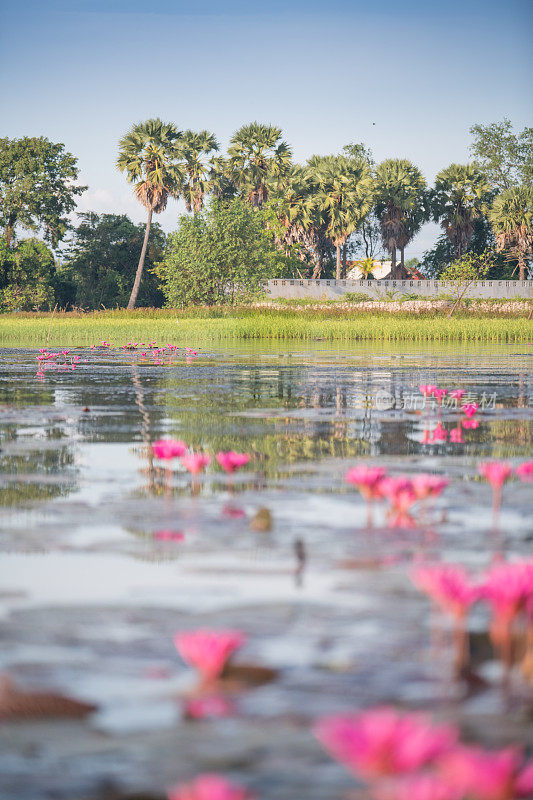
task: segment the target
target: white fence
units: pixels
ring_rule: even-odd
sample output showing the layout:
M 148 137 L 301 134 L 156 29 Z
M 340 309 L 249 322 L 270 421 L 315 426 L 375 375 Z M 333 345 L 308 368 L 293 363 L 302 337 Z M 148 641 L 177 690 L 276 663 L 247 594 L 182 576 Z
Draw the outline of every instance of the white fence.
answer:
M 267 292 L 271 298 L 295 299 L 299 298 L 328 299 L 340 299 L 348 292 L 366 295 L 374 299 L 398 299 L 405 295 L 411 294 L 426 297 L 437 297 L 441 295 L 456 295 L 458 287 L 457 282 L 434 280 L 348 280 L 277 279 L 268 281 Z M 487 280 L 474 282 L 468 287 L 464 296 L 468 298 L 533 298 L 533 281 L 506 280 L 494 281 Z

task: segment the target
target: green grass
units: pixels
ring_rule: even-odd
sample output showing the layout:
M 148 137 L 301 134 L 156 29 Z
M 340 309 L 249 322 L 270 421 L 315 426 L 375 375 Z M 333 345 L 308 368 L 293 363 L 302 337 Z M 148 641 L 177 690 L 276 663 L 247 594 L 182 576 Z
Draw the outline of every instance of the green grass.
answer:
M 240 340 L 417 341 L 455 342 L 462 341 L 495 342 L 527 342 L 533 340 L 533 322 L 524 317 L 469 313 L 463 313 L 450 319 L 443 314 L 372 313 L 368 312 L 341 313 L 333 311 L 252 309 L 244 307 L 231 309 L 213 308 L 199 308 L 183 310 L 142 309 L 131 313 L 122 310 L 77 314 L 24 314 L 0 315 L 0 345 L 6 347 L 85 346 L 107 340 L 119 346 L 130 340 L 142 342 L 154 340 L 159 344 L 168 342 L 192 346 L 200 342 Z

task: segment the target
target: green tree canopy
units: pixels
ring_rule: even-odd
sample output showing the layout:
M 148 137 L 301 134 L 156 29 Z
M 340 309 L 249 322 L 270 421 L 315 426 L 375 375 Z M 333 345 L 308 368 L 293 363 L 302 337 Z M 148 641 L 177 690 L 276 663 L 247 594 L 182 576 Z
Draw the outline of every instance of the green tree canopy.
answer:
M 3 228 L 7 246 L 11 247 L 17 226 L 36 232 L 42 232 L 46 241 L 55 247 L 64 236 L 68 226 L 68 215 L 76 206 L 76 196 L 82 194 L 87 187 L 75 185 L 78 175 L 77 159 L 60 143 L 54 143 L 43 137 L 23 137 L 18 139 L 0 138 L 0 223 Z
M 488 125 L 477 124 L 470 128 L 470 132 L 475 137 L 470 149 L 473 157 L 482 171 L 486 176 L 491 187 L 500 193 L 520 184 L 533 185 L 533 127 L 525 127 L 518 135 L 513 132 L 510 120 L 505 118 L 500 122 L 495 122 Z
M 61 276 L 72 284 L 74 291 L 69 299 L 72 304 L 85 308 L 125 306 L 128 300 L 138 261 L 139 250 L 143 242 L 144 224 L 136 225 L 125 215 L 88 213 L 78 214 L 79 221 L 65 250 Z M 165 236 L 160 226 L 156 222 L 152 225 L 150 241 L 147 249 L 145 262 L 148 269 L 140 288 L 138 299 L 141 306 L 162 306 L 164 298 L 158 286 L 158 280 L 149 269 L 162 257 L 165 241 Z
M 169 306 L 173 307 L 193 303 L 215 304 L 229 302 L 248 297 L 258 292 L 267 279 L 281 273 L 285 258 L 274 245 L 272 236 L 266 228 L 263 211 L 255 211 L 247 201 L 236 198 L 229 202 L 214 200 L 205 208 L 192 217 L 180 216 L 178 230 L 169 236 L 167 246 L 163 260 L 157 268 Z
M 441 170 L 437 175 L 431 201 L 431 208 L 434 220 L 440 222 L 441 226 L 451 242 L 456 257 L 459 258 L 467 252 L 474 230 L 474 223 L 476 219 L 482 216 L 490 196 L 489 191 L 490 187 L 485 176 L 475 164 L 462 165 L 458 164 L 451 164 L 448 168 Z
M 231 169 L 233 182 L 242 197 L 248 200 L 254 208 L 261 208 L 268 198 L 267 180 L 281 178 L 290 169 L 292 153 L 288 144 L 282 140 L 282 130 L 274 126 L 255 122 L 243 126 L 232 136 L 228 151 L 229 165 Z
M 498 250 L 508 250 L 510 256 L 516 258 L 518 262 L 520 280 L 526 280 L 526 261 L 531 252 L 533 244 L 533 230 L 532 226 L 533 214 L 533 187 L 525 186 L 519 186 L 510 188 L 497 196 L 489 212 L 489 219 L 492 225 L 496 239 Z
M 387 159 L 378 165 L 375 174 L 376 214 L 380 224 L 383 244 L 387 251 L 391 254 L 392 261 L 391 274 L 396 278 L 396 250 L 400 249 L 401 257 L 400 272 L 404 271 L 404 249 L 419 229 L 426 216 L 426 183 L 421 171 L 407 159 Z
M 369 165 L 364 159 L 341 156 L 313 156 L 308 163 L 307 170 L 312 186 L 312 192 L 308 200 L 310 217 L 321 220 L 330 241 L 336 249 L 336 279 L 341 278 L 341 247 L 345 245 L 349 235 L 358 228 L 370 211 L 373 203 L 373 183 Z
M 56 275 L 54 255 L 45 243 L 35 238 L 21 240 L 14 245 L 8 246 L 5 238 L 1 237 L 0 242 L 0 309 L 4 311 L 28 311 L 52 308 L 55 301 L 54 286 Z
M 213 167 L 212 154 L 220 148 L 215 136 L 207 130 L 196 132 L 187 129 L 182 135 L 179 149 L 184 160 L 184 178 L 181 192 L 184 198 L 187 210 L 196 213 L 203 208 L 204 196 L 211 188 L 210 175 Z

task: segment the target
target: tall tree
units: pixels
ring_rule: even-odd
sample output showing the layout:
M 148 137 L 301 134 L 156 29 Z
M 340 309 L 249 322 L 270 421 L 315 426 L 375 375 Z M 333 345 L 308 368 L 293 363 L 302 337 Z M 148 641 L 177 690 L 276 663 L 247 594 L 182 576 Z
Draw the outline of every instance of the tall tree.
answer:
M 486 177 L 475 164 L 462 165 L 458 164 L 452 164 L 437 174 L 431 201 L 431 208 L 434 220 L 440 223 L 451 243 L 457 258 L 461 258 L 467 251 L 474 229 L 474 221 L 482 215 L 489 197 L 489 187 Z
M 351 244 L 355 251 L 363 251 L 367 260 L 381 255 L 381 249 L 382 245 L 379 221 L 373 208 L 369 214 L 363 219 L 357 233 L 358 233 L 356 240 L 352 239 Z M 366 161 L 373 175 L 375 171 L 375 161 L 372 150 L 363 143 L 352 142 L 343 147 L 342 152 L 348 157 Z
M 419 169 L 406 159 L 387 159 L 377 166 L 375 175 L 376 187 L 375 185 L 376 199 L 375 210 L 380 223 L 383 245 L 391 256 L 391 277 L 397 277 L 396 256 L 399 248 L 401 256 L 399 272 L 400 277 L 404 274 L 404 249 L 417 231 L 425 217 L 426 193 L 425 195 L 426 182 Z
M 142 224 L 135 225 L 126 215 L 103 214 L 99 215 L 92 212 L 78 214 L 79 224 L 75 227 L 64 251 L 60 277 L 68 279 L 73 288 L 73 297 L 69 300 L 78 307 L 89 308 L 123 306 L 127 303 L 138 263 L 139 251 L 143 241 L 145 230 Z M 161 306 L 164 299 L 158 287 L 156 277 L 146 270 L 139 292 L 139 302 L 145 306 Z M 161 259 L 166 237 L 157 223 L 152 223 L 145 262 L 147 267 L 151 267 Z
M 498 251 L 509 249 L 511 257 L 518 258 L 519 280 L 526 280 L 526 261 L 531 252 L 533 244 L 533 231 L 532 227 L 533 213 L 533 188 L 528 186 L 511 187 L 496 197 L 488 215 L 496 238 Z
M 77 159 L 60 143 L 54 143 L 43 137 L 23 137 L 18 139 L 0 138 L 0 223 L 3 227 L 7 247 L 11 247 L 15 236 L 15 229 L 17 225 L 35 232 L 42 230 L 46 241 L 55 247 L 65 234 L 68 226 L 67 216 L 76 206 L 76 198 L 88 187 L 75 185 L 78 175 Z
M 510 120 L 505 117 L 502 122 L 495 122 L 488 125 L 477 124 L 470 128 L 470 132 L 474 137 L 474 143 L 469 147 L 473 157 L 487 177 L 490 186 L 499 192 L 503 192 L 511 188 L 522 184 L 533 185 L 533 127 L 527 127 L 517 134 L 513 132 Z
M 182 166 L 176 161 L 180 150 L 175 146 L 182 136 L 173 123 L 165 123 L 157 118 L 134 125 L 131 129 L 120 141 L 120 150 L 117 162 L 117 168 L 126 174 L 127 181 L 134 185 L 134 193 L 137 198 L 148 211 L 148 216 L 143 244 L 133 286 L 127 308 L 131 310 L 135 307 L 140 285 L 149 237 L 153 213 L 161 213 L 166 207 L 169 195 L 178 197 L 184 178 Z
M 187 129 L 183 134 L 180 141 L 179 150 L 184 160 L 184 177 L 182 191 L 187 210 L 197 213 L 202 209 L 205 195 L 211 187 L 210 178 L 212 167 L 212 154 L 220 148 L 215 136 L 207 130 L 196 132 Z
M 228 153 L 229 162 L 233 175 L 233 181 L 241 196 L 249 201 L 253 208 L 261 208 L 268 198 L 267 182 L 269 178 L 278 178 L 284 175 L 290 167 L 292 154 L 290 147 L 282 138 L 282 131 L 277 127 L 254 122 L 243 126 L 232 136 Z
M 52 308 L 55 302 L 56 268 L 53 253 L 41 240 L 34 238 L 20 240 L 8 247 L 4 237 L 0 237 L 0 311 L 6 311 L 37 310 L 43 308 Z
M 341 249 L 345 244 L 350 234 L 357 229 L 372 207 L 373 197 L 372 193 L 373 183 L 369 166 L 365 161 L 341 156 L 312 157 L 308 163 L 308 171 L 317 190 L 310 198 L 310 214 L 322 218 L 329 238 L 336 249 L 336 278 L 341 279 Z

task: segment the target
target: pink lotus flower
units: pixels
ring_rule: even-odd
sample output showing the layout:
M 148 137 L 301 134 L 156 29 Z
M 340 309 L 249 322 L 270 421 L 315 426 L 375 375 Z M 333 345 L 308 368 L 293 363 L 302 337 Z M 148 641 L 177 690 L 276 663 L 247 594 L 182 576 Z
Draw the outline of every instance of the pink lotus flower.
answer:
M 404 777 L 378 784 L 371 795 L 378 800 L 463 800 L 463 793 L 452 783 L 445 780 L 441 777 L 430 773 L 422 774 L 411 777 Z
M 164 440 L 159 440 L 152 443 L 152 450 L 155 457 L 164 460 L 170 460 L 184 455 L 186 451 L 187 447 L 183 441 L 171 439 Z
M 397 477 L 389 477 L 383 478 L 380 485 L 380 489 L 384 497 L 388 499 L 395 511 L 402 512 L 407 512 L 416 501 L 416 495 L 413 486 L 412 481 L 402 475 Z
M 474 419 L 466 419 L 462 420 L 462 425 L 464 429 L 475 429 L 479 427 L 479 421 Z
M 429 497 L 438 497 L 442 492 L 450 483 L 449 479 L 430 474 L 418 474 L 413 477 L 411 482 L 415 495 L 418 500 L 422 500 Z
M 181 461 L 183 465 L 191 474 L 196 475 L 203 471 L 210 463 L 211 459 L 208 455 L 193 453 L 182 456 Z
M 480 406 L 476 403 L 472 403 L 470 404 L 466 404 L 462 406 L 462 411 L 468 416 L 466 417 L 471 417 L 478 411 L 479 407 Z
M 413 516 L 405 511 L 398 511 L 393 509 L 389 514 L 388 519 L 389 526 L 392 528 L 407 529 L 412 529 L 416 528 L 416 522 Z
M 461 791 L 461 795 L 476 800 L 512 800 L 529 797 L 533 791 L 533 761 L 524 766 L 522 753 L 519 748 L 511 747 L 498 751 L 485 751 L 481 748 L 461 746 L 444 755 L 439 761 L 439 772 Z
M 419 388 L 420 392 L 427 398 L 434 394 L 434 393 L 437 389 L 437 385 L 420 385 Z
M 222 776 L 214 774 L 202 774 L 190 783 L 178 785 L 167 790 L 168 800 L 252 800 L 251 796 L 246 789 L 228 781 Z
M 490 483 L 493 488 L 501 488 L 503 485 L 512 474 L 512 466 L 507 462 L 496 461 L 492 461 L 478 464 L 478 472 Z
M 458 401 L 460 401 L 465 393 L 465 390 L 461 389 L 457 389 L 450 392 L 450 397 L 457 400 Z
M 435 442 L 440 441 L 446 441 L 448 432 L 442 425 L 440 421 L 435 428 L 432 433 L 431 441 Z
M 197 669 L 205 680 L 213 680 L 220 676 L 227 661 L 234 651 L 243 645 L 245 641 L 245 636 L 241 631 L 200 629 L 192 632 L 181 632 L 175 635 L 174 643 L 183 660 Z
M 510 563 L 506 562 L 496 563 L 484 577 L 480 589 L 480 596 L 486 599 L 491 604 L 493 612 L 497 617 L 510 621 L 533 596 L 533 559 Z
M 229 474 L 233 473 L 238 469 L 247 464 L 250 460 L 250 456 L 247 454 L 241 454 L 234 451 L 227 452 L 218 452 L 216 455 L 216 459 L 220 466 Z
M 450 442 L 453 443 L 464 443 L 464 439 L 462 437 L 462 431 L 460 427 L 458 428 L 453 428 L 450 432 Z
M 528 462 L 524 462 L 517 467 L 516 466 L 515 473 L 525 482 L 529 482 L 533 481 L 533 460 Z
M 229 505 L 225 505 L 222 510 L 222 515 L 228 518 L 233 519 L 237 519 L 242 518 L 246 516 L 245 511 L 241 508 Z
M 190 719 L 223 718 L 230 715 L 234 710 L 233 704 L 224 697 L 220 695 L 212 695 L 210 696 L 195 698 L 186 698 L 183 703 L 183 712 L 186 717 Z
M 185 536 L 182 532 L 178 531 L 168 530 L 159 530 L 154 533 L 154 539 L 158 541 L 175 541 L 180 542 L 185 540 Z
M 319 721 L 314 728 L 315 735 L 331 755 L 355 773 L 368 779 L 408 773 L 419 769 L 453 747 L 457 738 L 456 728 L 444 726 L 433 726 L 425 717 L 413 714 L 399 714 L 394 708 L 378 707 L 354 716 L 348 715 L 328 717 Z
M 411 577 L 415 586 L 431 597 L 444 613 L 450 614 L 457 619 L 463 619 L 468 609 L 479 596 L 479 590 L 471 583 L 468 574 L 460 567 L 446 564 L 419 567 L 412 572 Z
M 533 560 L 510 563 L 499 563 L 493 566 L 485 577 L 480 589 L 480 595 L 490 603 L 492 610 L 492 618 L 490 628 L 490 634 L 493 645 L 499 650 L 507 675 L 512 663 L 512 627 L 514 619 L 522 609 L 529 609 L 533 600 Z
M 358 489 L 363 497 L 367 500 L 381 499 L 383 496 L 380 489 L 380 485 L 386 474 L 386 469 L 379 467 L 368 467 L 363 464 L 359 466 L 351 469 L 344 475 L 344 480 Z
M 502 496 L 502 486 L 512 473 L 512 466 L 507 462 L 493 461 L 478 464 L 479 473 L 490 483 L 493 493 L 493 524 L 496 528 L 497 526 Z
M 434 396 L 437 400 L 439 404 L 440 404 L 443 398 L 447 394 L 447 390 L 443 389 L 435 389 L 433 393 Z

